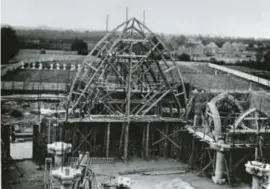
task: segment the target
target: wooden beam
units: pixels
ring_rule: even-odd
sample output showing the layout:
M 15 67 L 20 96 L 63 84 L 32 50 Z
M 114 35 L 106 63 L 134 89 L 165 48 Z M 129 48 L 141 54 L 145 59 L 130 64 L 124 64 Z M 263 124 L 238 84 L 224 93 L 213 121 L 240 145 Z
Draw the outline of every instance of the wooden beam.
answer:
M 130 105 L 131 91 L 132 73 L 132 66 L 131 57 L 128 61 L 128 74 L 127 76 L 128 80 L 126 84 L 126 101 L 125 112 L 125 116 L 127 119 L 127 123 L 125 123 L 125 133 L 124 150 L 124 162 L 127 163 L 128 153 L 129 134 L 130 116 Z
M 122 39 L 119 41 L 126 42 L 139 43 L 146 43 L 149 41 L 145 39 Z
M 174 132 L 166 136 L 168 136 L 169 137 L 173 135 L 178 133 L 179 132 L 183 130 L 184 129 L 179 129 Z M 166 139 L 164 136 L 162 139 L 160 139 L 157 141 L 151 144 L 154 145 Z
M 171 142 L 179 149 L 181 149 L 181 147 L 175 142 L 165 134 L 157 128 L 155 129 L 159 132 L 166 138 Z
M 145 152 L 145 157 L 148 158 L 149 158 L 149 136 L 150 128 L 150 124 L 148 121 L 146 128 L 146 137 Z
M 89 141 L 87 141 L 90 136 L 93 132 L 93 128 L 86 136 L 87 137 L 84 137 L 85 136 L 80 133 L 81 132 L 77 132 L 81 134 L 81 136 L 83 136 L 84 138 L 82 142 L 75 148 L 77 149 L 74 149 L 72 153 L 74 154 L 80 147 L 85 141 L 88 142 L 88 143 L 90 146 Z
M 107 127 L 107 133 L 106 140 L 107 138 L 106 143 L 106 157 L 108 158 L 109 157 L 109 153 L 110 139 L 110 122 L 108 122 Z
M 168 156 L 168 142 L 167 138 L 166 138 L 164 142 L 164 157 L 167 158 Z M 166 123 L 165 127 L 165 131 L 166 137 L 168 134 L 168 123 Z
M 119 152 L 121 152 L 123 143 L 124 131 L 124 126 L 122 123 L 121 130 L 120 138 L 119 145 Z
M 125 131 L 124 136 L 125 134 L 124 147 L 124 162 L 127 163 L 128 153 L 128 149 L 129 135 L 129 127 L 130 123 L 128 122 L 129 123 L 124 123 L 125 127 L 124 125 Z
M 145 141 L 146 136 L 145 138 L 146 133 L 146 129 L 143 125 L 142 141 L 141 150 L 141 157 L 144 158 L 146 154 L 146 148 L 145 150 L 146 142 L 145 143 L 146 139 Z

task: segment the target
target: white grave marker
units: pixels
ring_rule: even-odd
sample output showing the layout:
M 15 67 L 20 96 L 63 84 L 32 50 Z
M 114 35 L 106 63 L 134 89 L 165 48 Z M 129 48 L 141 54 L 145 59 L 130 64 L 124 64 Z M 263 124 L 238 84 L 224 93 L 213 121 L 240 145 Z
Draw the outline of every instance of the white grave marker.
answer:
M 25 63 L 23 62 L 21 62 L 21 69 L 25 69 L 24 65 L 25 67 Z
M 39 70 L 42 70 L 43 66 L 42 63 L 39 63 Z
M 56 70 L 59 70 L 60 68 L 60 64 L 58 62 L 56 65 Z
M 81 65 L 79 63 L 77 70 L 79 71 L 81 67 Z
M 76 69 L 74 64 L 72 64 L 71 67 L 71 71 L 74 71 Z
M 32 69 L 35 69 L 35 62 L 32 62 Z

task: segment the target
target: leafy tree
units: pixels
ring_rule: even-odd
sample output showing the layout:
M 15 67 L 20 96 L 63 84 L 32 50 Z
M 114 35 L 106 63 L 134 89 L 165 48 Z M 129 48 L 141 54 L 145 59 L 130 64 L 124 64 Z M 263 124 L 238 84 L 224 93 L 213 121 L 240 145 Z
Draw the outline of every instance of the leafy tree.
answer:
M 179 60 L 182 61 L 190 61 L 190 55 L 184 53 L 179 56 L 178 57 Z
M 263 53 L 264 52 L 260 49 L 258 49 L 256 53 L 256 61 L 257 63 L 261 63 L 263 60 L 263 56 L 264 58 Z
M 88 46 L 86 42 L 80 39 L 74 39 L 74 40 L 71 45 L 71 49 L 72 51 L 76 51 L 79 53 L 77 54 L 84 55 L 88 54 Z
M 263 61 L 265 69 L 269 71 L 270 71 L 270 51 L 269 51 L 265 54 L 264 59 L 264 61 Z
M 9 62 L 8 61 L 18 53 L 19 49 L 19 44 L 18 39 L 16 33 L 14 29 L 10 27 L 2 27 L 1 30 L 1 64 L 5 64 Z

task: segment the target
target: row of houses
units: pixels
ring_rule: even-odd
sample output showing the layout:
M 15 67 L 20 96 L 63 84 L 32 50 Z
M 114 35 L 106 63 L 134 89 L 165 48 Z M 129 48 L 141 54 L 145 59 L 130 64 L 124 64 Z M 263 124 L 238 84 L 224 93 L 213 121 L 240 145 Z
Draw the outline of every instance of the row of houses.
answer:
M 185 45 L 181 45 L 174 53 L 178 54 L 179 55 L 184 53 L 193 56 L 212 56 L 221 55 L 227 57 L 236 57 L 247 56 L 248 52 L 247 54 L 246 49 L 247 45 L 246 45 L 242 43 L 233 42 L 233 43 L 228 42 L 224 43 L 221 47 L 218 47 L 216 43 L 212 42 L 206 45 L 204 45 L 200 42 L 193 42 Z

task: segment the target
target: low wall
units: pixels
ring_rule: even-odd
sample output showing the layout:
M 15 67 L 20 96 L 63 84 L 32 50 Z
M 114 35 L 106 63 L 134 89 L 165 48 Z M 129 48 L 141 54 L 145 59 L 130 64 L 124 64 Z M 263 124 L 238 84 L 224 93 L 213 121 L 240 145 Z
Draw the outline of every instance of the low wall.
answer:
M 215 65 L 215 64 L 208 63 L 208 66 L 214 69 L 225 72 L 229 73 L 242 78 L 247 80 L 255 82 L 265 86 L 270 87 L 270 81 L 256 76 L 252 75 L 236 70 L 224 67 L 224 66 Z

